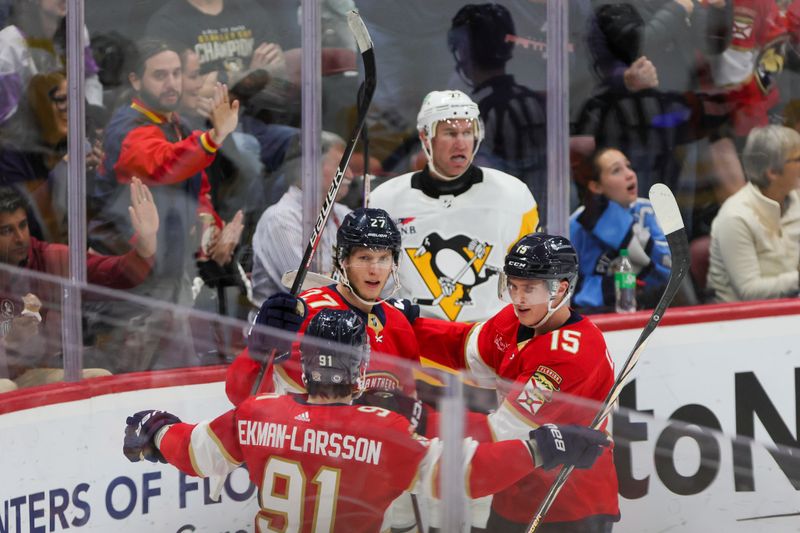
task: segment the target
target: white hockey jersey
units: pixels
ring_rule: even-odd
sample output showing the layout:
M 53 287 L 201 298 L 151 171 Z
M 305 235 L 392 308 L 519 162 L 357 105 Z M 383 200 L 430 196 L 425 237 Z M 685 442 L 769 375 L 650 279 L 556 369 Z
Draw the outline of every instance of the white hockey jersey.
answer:
M 402 234 L 402 250 L 399 270 L 401 285 L 399 297 L 408 298 L 421 306 L 421 315 L 453 321 L 479 321 L 487 319 L 504 307 L 497 294 L 497 281 L 508 249 L 522 235 L 535 231 L 538 225 L 538 208 L 533 196 L 524 183 L 512 176 L 496 170 L 481 167 L 482 179 L 460 194 L 432 196 L 412 186 L 413 172 L 396 177 L 376 188 L 370 195 L 370 207 L 385 209 L 396 222 Z

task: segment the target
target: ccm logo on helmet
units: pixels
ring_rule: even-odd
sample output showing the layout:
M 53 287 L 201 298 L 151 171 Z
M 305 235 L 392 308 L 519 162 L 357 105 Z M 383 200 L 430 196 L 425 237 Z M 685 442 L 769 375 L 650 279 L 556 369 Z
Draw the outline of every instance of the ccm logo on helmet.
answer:
M 525 263 L 516 261 L 508 261 L 508 263 L 510 266 L 523 268 L 525 267 Z

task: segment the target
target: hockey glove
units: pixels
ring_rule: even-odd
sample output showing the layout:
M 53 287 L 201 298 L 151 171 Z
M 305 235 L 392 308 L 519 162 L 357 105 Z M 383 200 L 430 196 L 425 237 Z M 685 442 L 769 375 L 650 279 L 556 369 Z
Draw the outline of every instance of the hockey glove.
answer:
M 637 274 L 651 263 L 651 259 L 649 253 L 653 246 L 652 239 L 649 229 L 640 221 L 633 224 L 629 232 L 630 236 L 629 240 L 622 246 L 628 249 L 629 257 L 635 272 Z
M 127 418 L 123 448 L 123 454 L 132 462 L 138 462 L 145 459 L 151 462 L 167 463 L 165 459 L 156 446 L 154 439 L 160 429 L 168 425 L 176 424 L 181 422 L 179 418 L 165 411 L 146 410 L 138 412 Z
M 419 305 L 413 304 L 409 299 L 395 299 L 393 298 L 386 301 L 397 309 L 402 312 L 407 319 L 410 325 L 420 316 L 420 309 Z
M 361 405 L 366 405 L 378 407 L 395 412 L 408 419 L 415 432 L 420 435 L 425 435 L 427 423 L 427 411 L 423 402 L 405 394 L 397 390 L 390 391 L 376 390 L 367 391 L 358 398 L 354 403 Z
M 533 444 L 532 448 L 538 451 L 541 462 L 540 466 L 546 470 L 550 470 L 560 465 L 573 466 L 580 469 L 587 469 L 591 467 L 602 453 L 604 447 L 610 446 L 610 441 L 605 433 L 586 427 L 571 425 L 563 425 L 545 424 L 529 433 L 530 440 L 529 444 Z
M 262 305 L 256 317 L 255 322 L 248 335 L 248 349 L 250 357 L 258 361 L 263 361 L 272 349 L 276 350 L 275 362 L 279 362 L 287 357 L 292 345 L 293 339 L 285 337 L 279 337 L 260 330 L 257 326 L 264 326 L 282 330 L 287 332 L 296 333 L 300 328 L 307 314 L 307 307 L 304 300 L 288 293 L 282 292 L 270 296 Z

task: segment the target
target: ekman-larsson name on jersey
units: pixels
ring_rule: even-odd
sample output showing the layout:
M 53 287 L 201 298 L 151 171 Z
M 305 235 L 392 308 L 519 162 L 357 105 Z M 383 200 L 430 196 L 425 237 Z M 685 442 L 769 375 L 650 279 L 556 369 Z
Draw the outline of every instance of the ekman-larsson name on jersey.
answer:
M 295 451 L 338 458 L 379 465 L 382 443 L 371 439 L 307 428 L 303 432 L 302 437 L 298 435 L 298 427 L 292 427 L 290 432 L 286 425 L 274 423 L 248 420 L 238 420 L 239 439 L 240 445 L 261 446 L 276 448 L 287 448 Z

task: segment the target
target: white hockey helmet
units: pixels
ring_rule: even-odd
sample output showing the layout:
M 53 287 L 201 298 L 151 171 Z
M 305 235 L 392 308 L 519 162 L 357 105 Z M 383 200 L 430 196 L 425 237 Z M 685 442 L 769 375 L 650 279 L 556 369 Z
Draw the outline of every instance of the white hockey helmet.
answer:
M 437 124 L 441 121 L 464 119 L 472 121 L 475 138 L 475 143 L 473 149 L 473 159 L 484 137 L 484 128 L 480 116 L 479 107 L 468 95 L 458 90 L 449 90 L 445 91 L 433 91 L 427 94 L 423 102 L 417 117 L 417 130 L 431 142 L 436 133 Z M 421 144 L 430 164 L 433 165 L 432 150 L 432 143 L 430 150 L 421 139 Z

